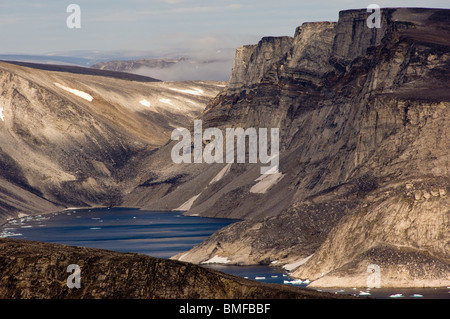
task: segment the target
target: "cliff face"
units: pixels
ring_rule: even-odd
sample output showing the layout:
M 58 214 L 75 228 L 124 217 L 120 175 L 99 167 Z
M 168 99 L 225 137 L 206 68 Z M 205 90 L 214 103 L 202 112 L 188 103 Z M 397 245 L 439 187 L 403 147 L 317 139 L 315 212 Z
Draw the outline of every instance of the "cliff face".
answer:
M 346 296 L 326 293 L 284 285 L 259 283 L 186 263 L 155 258 L 146 255 L 120 253 L 103 250 L 7 239 L 0 239 L 0 298 L 5 299 L 154 299 L 236 299 L 241 298 L 250 299 L 295 299 L 350 298 Z M 76 263 L 80 268 L 80 276 L 79 287 L 68 288 L 67 282 L 75 284 L 75 279 L 69 276 L 73 274 L 73 270 L 67 271 L 68 266 Z
M 359 286 L 367 276 L 365 263 L 379 263 L 387 286 L 441 286 L 449 284 L 449 233 L 449 134 L 450 94 L 447 74 L 450 70 L 450 30 L 448 9 L 399 9 L 382 9 L 381 29 L 370 29 L 365 24 L 369 14 L 364 10 L 341 11 L 338 23 L 307 23 L 297 29 L 293 38 L 263 38 L 258 44 L 237 49 L 235 65 L 229 86 L 212 101 L 203 114 L 203 127 L 279 127 L 281 136 L 280 167 L 282 177 L 268 183 L 262 192 L 255 192 L 254 186 L 259 183 L 259 165 L 244 164 L 220 165 L 184 165 L 166 164 L 157 172 L 149 163 L 153 175 L 142 178 L 150 182 L 132 192 L 124 203 L 137 203 L 146 208 L 175 208 L 188 201 L 189 214 L 244 218 L 245 221 L 231 225 L 217 232 L 210 239 L 176 258 L 199 263 L 217 255 L 226 257 L 233 263 L 301 263 L 294 274 L 302 278 L 319 279 L 312 284 L 326 285 L 341 277 L 340 285 Z M 158 151 L 154 158 L 155 162 L 163 160 L 173 143 Z

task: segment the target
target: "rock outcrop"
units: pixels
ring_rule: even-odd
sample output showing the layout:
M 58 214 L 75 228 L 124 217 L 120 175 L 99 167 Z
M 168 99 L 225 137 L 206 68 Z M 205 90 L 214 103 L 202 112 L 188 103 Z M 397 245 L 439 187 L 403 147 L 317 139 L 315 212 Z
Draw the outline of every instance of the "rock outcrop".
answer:
M 356 275 L 363 271 L 361 278 L 367 278 L 365 263 L 377 263 L 381 266 L 384 286 L 448 286 L 450 276 L 449 231 L 449 204 L 447 196 L 450 190 L 449 136 L 450 96 L 448 74 L 450 70 L 450 10 L 400 8 L 381 10 L 381 28 L 367 28 L 366 21 L 369 15 L 365 10 L 340 11 L 338 22 L 306 23 L 296 30 L 294 37 L 264 38 L 257 45 L 245 46 L 236 50 L 236 61 L 228 87 L 212 100 L 202 115 L 203 127 L 280 128 L 280 175 L 261 192 L 253 192 L 260 181 L 259 164 L 173 164 L 170 160 L 171 143 L 159 149 L 146 163 L 151 174 L 141 177 L 141 185 L 125 198 L 124 205 L 136 204 L 144 208 L 175 209 L 186 203 L 190 203 L 188 214 L 240 218 L 245 220 L 224 228 L 190 251 L 174 257 L 199 264 L 217 255 L 238 264 L 271 263 L 298 265 L 293 274 L 303 279 L 318 280 L 311 284 L 328 285 L 340 277 L 339 286 L 365 286 Z
M 8 239 L 0 239 L 0 299 L 196 299 L 320 299 L 351 298 L 350 296 L 319 292 L 313 290 L 278 284 L 264 284 L 200 267 L 192 264 L 129 253 L 122 253 L 96 249 Z M 80 270 L 79 287 L 73 286 L 69 288 L 68 284 L 76 283 L 76 278 L 68 278 L 75 273 L 71 268 L 67 271 L 69 265 L 78 265 Z

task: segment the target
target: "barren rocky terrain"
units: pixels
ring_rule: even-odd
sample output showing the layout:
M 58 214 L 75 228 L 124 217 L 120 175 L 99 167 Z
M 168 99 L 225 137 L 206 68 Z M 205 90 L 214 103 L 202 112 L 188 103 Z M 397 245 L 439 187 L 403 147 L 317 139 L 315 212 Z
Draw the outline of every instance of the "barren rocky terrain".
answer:
M 202 115 L 203 127 L 279 127 L 281 132 L 280 177 L 260 187 L 259 165 L 251 164 L 184 165 L 176 164 L 160 165 L 172 145 L 165 145 L 148 160 L 152 174 L 142 177 L 143 184 L 125 197 L 124 205 L 136 204 L 144 208 L 173 209 L 188 204 L 188 214 L 240 218 L 245 220 L 218 231 L 208 240 L 174 258 L 199 264 L 217 255 L 229 263 L 294 265 L 294 276 L 312 281 L 315 286 L 365 286 L 366 266 L 376 262 L 382 268 L 383 286 L 448 286 L 450 282 L 449 181 L 450 89 L 448 76 L 450 69 L 450 40 L 449 10 L 400 8 L 382 10 L 381 29 L 369 29 L 366 24 L 367 12 L 363 10 L 340 11 L 338 22 L 305 23 L 296 30 L 294 37 L 265 37 L 257 44 L 238 48 L 231 78 L 226 89 L 212 101 Z
M 355 298 L 350 296 L 338 295 L 285 285 L 260 283 L 182 262 L 155 258 L 143 255 L 122 253 L 96 249 L 10 239 L 0 239 L 0 299 L 139 299 L 325 299 L 338 299 Z M 71 283 L 76 280 L 68 277 L 74 272 L 66 270 L 71 264 L 80 266 L 80 286 L 69 288 L 67 282 Z
M 381 28 L 367 28 L 367 10 L 341 10 L 338 22 L 310 22 L 299 26 L 292 37 L 264 37 L 259 43 L 238 48 L 230 81 L 226 84 L 213 82 L 150 83 L 35 69 L 0 62 L 0 177 L 0 221 L 21 215 L 54 211 L 69 206 L 117 205 L 150 209 L 184 210 L 191 215 L 238 218 L 243 221 L 224 227 L 198 246 L 173 258 L 199 264 L 216 256 L 230 264 L 261 264 L 288 265 L 297 278 L 312 280 L 315 287 L 362 287 L 366 285 L 367 265 L 380 265 L 382 287 L 450 287 L 450 121 L 450 9 L 390 8 L 381 10 Z M 171 159 L 171 151 L 176 142 L 170 140 L 170 132 L 177 126 L 193 129 L 193 119 L 201 118 L 204 127 L 280 128 L 280 173 L 271 177 L 261 176 L 259 164 L 175 164 Z
M 139 81 L 131 74 L 129 79 L 123 72 L 118 79 L 117 73 L 74 67 L 59 67 L 44 65 L 0 62 L 0 181 L 0 222 L 23 215 L 57 211 L 67 207 L 107 206 L 120 204 L 123 194 L 136 186 L 128 182 L 139 173 L 138 163 L 156 149 L 167 142 L 173 129 L 183 125 L 191 119 L 199 115 L 208 101 L 222 89 L 222 82 L 160 82 L 150 78 L 138 77 Z

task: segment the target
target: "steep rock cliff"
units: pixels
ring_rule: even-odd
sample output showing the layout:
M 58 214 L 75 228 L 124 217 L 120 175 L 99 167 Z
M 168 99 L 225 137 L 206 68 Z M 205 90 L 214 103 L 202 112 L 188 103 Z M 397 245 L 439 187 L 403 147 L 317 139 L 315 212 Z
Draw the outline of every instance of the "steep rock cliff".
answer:
M 216 255 L 222 256 L 235 263 L 297 263 L 298 269 L 293 273 L 302 278 L 316 279 L 323 275 L 317 284 L 337 274 L 350 286 L 363 285 L 355 276 L 362 268 L 355 260 L 376 260 L 384 271 L 387 285 L 441 286 L 449 284 L 449 252 L 443 248 L 449 240 L 448 226 L 449 208 L 446 197 L 449 191 L 449 114 L 450 98 L 447 74 L 450 70 L 449 10 L 400 8 L 381 10 L 381 28 L 369 29 L 366 24 L 368 13 L 364 10 L 348 10 L 340 13 L 338 22 L 307 23 L 298 28 L 293 38 L 263 38 L 259 44 L 238 49 L 229 86 L 212 101 L 202 116 L 204 127 L 279 127 L 281 135 L 280 167 L 281 177 L 267 183 L 262 192 L 255 192 L 254 186 L 260 183 L 259 165 L 249 164 L 182 164 L 171 164 L 169 156 L 173 142 L 158 151 L 154 159 L 169 162 L 157 172 L 150 163 L 151 178 L 143 176 L 149 182 L 135 190 L 125 199 L 125 203 L 138 203 L 143 207 L 172 209 L 180 207 L 189 209 L 188 214 L 242 218 L 246 219 L 222 229 L 205 242 L 174 258 L 200 263 Z M 433 202 L 421 203 L 415 196 L 421 192 Z M 423 271 L 412 271 L 414 257 Z M 392 252 L 398 258 L 381 258 L 386 251 Z M 384 222 L 372 223 L 375 215 Z M 411 240 L 411 229 L 416 230 L 415 239 Z M 366 239 L 371 243 L 356 244 Z M 408 203 L 395 205 L 396 201 Z

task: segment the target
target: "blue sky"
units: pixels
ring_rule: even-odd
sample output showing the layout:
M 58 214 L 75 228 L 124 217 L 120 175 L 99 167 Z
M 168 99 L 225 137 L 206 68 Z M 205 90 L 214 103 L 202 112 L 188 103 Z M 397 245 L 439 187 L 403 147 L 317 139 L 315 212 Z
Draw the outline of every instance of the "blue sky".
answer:
M 411 1 L 360 1 L 284 0 L 270 1 L 266 0 L 222 1 L 178 0 L 156 0 L 152 1 L 138 0 L 121 1 L 117 0 L 57 0 L 35 1 L 16 0 L 12 1 L 0 0 L 0 53 L 31 54 L 40 54 L 81 50 L 115 51 L 119 50 L 134 51 L 168 52 L 184 49 L 203 50 L 222 48 L 234 48 L 241 45 L 255 43 L 263 36 L 293 35 L 296 27 L 307 21 L 336 21 L 340 10 L 359 8 L 365 8 L 372 2 L 384 7 L 396 7 L 405 6 L 450 8 L 449 0 Z M 67 29 L 66 20 L 70 13 L 65 12 L 70 3 L 78 4 L 81 9 L 81 29 Z

